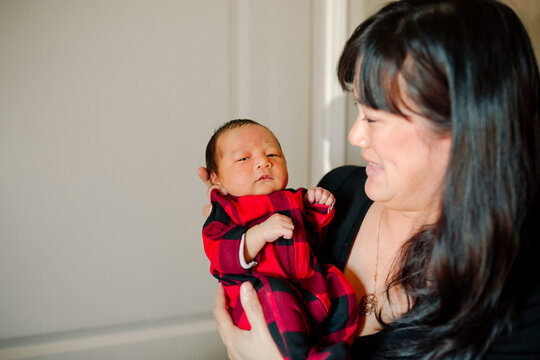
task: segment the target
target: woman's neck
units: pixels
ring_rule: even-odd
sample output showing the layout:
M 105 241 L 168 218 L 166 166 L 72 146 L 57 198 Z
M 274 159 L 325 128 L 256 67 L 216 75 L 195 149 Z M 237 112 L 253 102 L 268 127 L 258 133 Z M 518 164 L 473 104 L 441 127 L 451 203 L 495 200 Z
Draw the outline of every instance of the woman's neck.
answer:
M 387 243 L 396 245 L 398 244 L 402 245 L 406 240 L 413 236 L 417 232 L 434 223 L 438 220 L 440 213 L 439 209 L 421 210 L 402 210 L 389 207 L 382 203 L 376 203 L 380 208 L 379 210 L 382 215 L 381 218 L 381 233 L 385 233 L 384 239 Z

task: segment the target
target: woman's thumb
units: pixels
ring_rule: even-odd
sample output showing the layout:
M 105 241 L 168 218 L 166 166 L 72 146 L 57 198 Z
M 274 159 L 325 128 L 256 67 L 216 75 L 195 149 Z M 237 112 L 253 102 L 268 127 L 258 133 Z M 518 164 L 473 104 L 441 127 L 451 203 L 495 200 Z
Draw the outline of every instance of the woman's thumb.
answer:
M 247 317 L 252 329 L 257 328 L 264 327 L 266 330 L 266 322 L 264 318 L 264 314 L 258 297 L 253 286 L 250 282 L 245 282 L 241 284 L 240 292 L 241 302 Z

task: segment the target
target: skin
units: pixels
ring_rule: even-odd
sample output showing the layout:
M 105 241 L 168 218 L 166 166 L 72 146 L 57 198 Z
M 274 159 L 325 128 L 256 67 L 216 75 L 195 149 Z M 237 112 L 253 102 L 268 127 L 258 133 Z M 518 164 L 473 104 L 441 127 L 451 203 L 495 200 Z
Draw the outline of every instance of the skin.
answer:
M 368 162 L 365 192 L 374 202 L 368 211 L 359 231 L 344 271 L 345 276 L 355 288 L 358 301 L 366 293 L 376 291 L 384 321 L 397 318 L 407 310 L 407 298 L 398 289 L 390 292 L 390 301 L 385 295 L 386 286 L 384 281 L 392 271 L 392 266 L 403 243 L 422 226 L 436 220 L 439 214 L 443 183 L 451 147 L 451 137 L 441 137 L 431 129 L 428 120 L 414 113 L 414 105 L 402 94 L 405 106 L 402 110 L 408 118 L 382 111 L 368 108 L 358 103 L 358 117 L 349 134 L 349 141 L 362 149 L 362 156 Z M 222 290 L 218 290 L 214 310 L 214 316 L 218 324 L 218 329 L 232 359 L 247 359 L 260 358 L 260 354 L 264 354 L 268 360 L 281 358 L 266 326 L 257 296 L 250 284 L 246 285 L 252 291 L 241 291 L 241 299 L 252 327 L 252 331 L 244 331 L 233 325 L 227 310 Z M 380 332 L 380 325 L 373 314 L 361 320 L 359 336 Z M 376 267 L 379 281 L 375 290 L 373 278 Z M 377 260 L 377 242 L 373 239 L 379 239 L 379 255 Z
M 198 168 L 198 175 L 208 188 L 207 195 L 215 188 L 223 195 L 230 194 L 240 196 L 265 194 L 284 189 L 287 183 L 288 177 L 285 158 L 282 153 L 279 143 L 272 133 L 264 127 L 248 125 L 240 128 L 227 131 L 218 140 L 218 148 L 221 155 L 218 161 L 219 174 L 209 175 L 205 167 Z M 249 332 L 235 326 L 229 313 L 223 286 L 218 286 L 214 307 L 214 316 L 217 322 L 217 328 L 227 348 L 229 359 L 248 359 L 252 357 L 254 344 L 265 352 L 258 352 L 257 359 L 281 359 L 281 356 L 269 332 L 259 300 L 251 284 L 247 282 L 241 285 L 240 298 L 251 328 Z M 261 250 L 265 243 L 274 241 L 281 236 L 291 238 L 294 227 L 290 218 L 276 213 L 261 224 L 249 229 L 246 235 L 245 259 L 249 262 Z M 319 187 L 309 188 L 304 197 L 304 201 L 310 204 L 318 203 L 333 206 L 335 199 L 331 193 Z M 203 210 L 203 215 L 207 218 L 211 211 L 211 205 L 207 204 Z M 266 176 L 263 181 L 259 181 L 262 175 Z
M 366 170 L 368 177 L 365 184 L 366 193 L 374 202 L 368 211 L 360 228 L 344 271 L 345 275 L 355 289 L 358 301 L 367 293 L 376 292 L 383 320 L 391 321 L 397 318 L 407 310 L 407 298 L 399 289 L 393 288 L 389 300 L 385 294 L 386 288 L 385 280 L 389 278 L 394 270 L 395 261 L 403 244 L 424 225 L 435 222 L 439 215 L 443 185 L 451 147 L 451 136 L 442 136 L 434 132 L 427 119 L 414 113 L 415 105 L 402 93 L 402 100 L 405 105 L 401 109 L 406 117 L 366 107 L 357 100 L 358 118 L 348 134 L 351 144 L 360 147 L 362 156 L 368 163 Z M 380 331 L 380 325 L 375 316 L 371 315 L 361 319 L 359 336 L 368 335 Z M 377 287 L 374 288 L 374 274 L 376 268 L 378 273 Z M 377 253 L 377 242 L 373 239 L 379 239 L 379 250 Z
M 286 187 L 288 180 L 288 174 L 286 160 L 281 150 L 279 143 L 273 134 L 263 126 L 255 125 L 248 125 L 228 130 L 220 135 L 217 142 L 218 162 L 217 160 L 218 173 L 212 173 L 210 177 L 213 184 L 225 188 L 229 194 L 236 196 L 265 195 L 282 190 Z M 281 214 L 274 214 L 265 221 L 249 229 L 246 233 L 246 246 L 244 252 L 245 260 L 249 262 L 259 253 L 267 242 L 272 242 L 282 237 L 288 239 L 292 238 L 294 226 L 290 218 Z
M 225 294 L 222 286 L 218 286 L 214 307 L 214 316 L 217 322 L 218 331 L 227 349 L 229 359 L 243 360 L 254 359 L 253 354 L 257 354 L 256 359 L 267 360 L 282 359 L 281 355 L 270 334 L 267 327 L 261 305 L 252 285 L 248 282 L 241 284 L 240 299 L 251 327 L 250 331 L 240 329 L 234 325 L 228 311 L 226 301 Z
M 351 144 L 362 148 L 361 153 L 363 159 L 368 163 L 366 170 L 368 177 L 365 186 L 365 191 L 369 198 L 376 202 L 384 203 L 386 207 L 399 209 L 404 212 L 409 212 L 417 217 L 422 213 L 428 214 L 438 210 L 439 202 L 432 200 L 440 198 L 442 186 L 450 154 L 451 140 L 449 136 L 443 137 L 434 133 L 429 124 L 428 120 L 413 112 L 415 105 L 404 95 L 402 110 L 407 118 L 380 110 L 371 109 L 362 105 L 357 98 L 358 116 L 356 121 L 349 133 L 349 140 Z
M 286 187 L 288 180 L 288 173 L 285 156 L 277 139 L 266 127 L 258 125 L 246 125 L 241 127 L 230 129 L 220 135 L 217 142 L 218 158 L 217 164 L 218 172 L 210 174 L 210 180 L 213 186 L 225 189 L 227 193 L 236 196 L 265 195 L 282 190 Z M 246 244 L 244 251 L 244 257 L 247 262 L 252 261 L 267 243 L 273 242 L 280 238 L 290 239 L 293 235 L 294 226 L 290 218 L 281 214 L 274 214 L 265 221 L 249 229 L 245 234 Z M 317 203 L 331 206 L 336 201 L 331 193 L 321 188 L 311 188 L 305 194 L 304 201 L 310 204 Z
M 217 163 L 218 173 L 211 173 L 211 179 L 212 183 L 226 188 L 229 194 L 236 196 L 257 195 L 264 195 L 284 189 L 288 181 L 288 174 L 286 161 L 278 141 L 272 133 L 263 126 L 255 125 L 248 125 L 228 130 L 221 134 L 218 139 L 217 146 L 218 159 Z

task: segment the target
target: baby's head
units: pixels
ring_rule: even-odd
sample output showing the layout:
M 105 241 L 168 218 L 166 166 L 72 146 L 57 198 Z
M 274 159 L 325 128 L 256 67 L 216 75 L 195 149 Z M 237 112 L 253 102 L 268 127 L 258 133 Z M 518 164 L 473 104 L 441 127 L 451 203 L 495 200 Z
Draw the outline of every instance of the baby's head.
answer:
M 285 188 L 288 181 L 288 173 L 285 159 L 279 142 L 270 130 L 254 121 L 245 119 L 240 119 L 227 122 L 215 131 L 206 148 L 206 165 L 212 184 L 223 186 L 233 196 L 257 195 L 265 195 Z

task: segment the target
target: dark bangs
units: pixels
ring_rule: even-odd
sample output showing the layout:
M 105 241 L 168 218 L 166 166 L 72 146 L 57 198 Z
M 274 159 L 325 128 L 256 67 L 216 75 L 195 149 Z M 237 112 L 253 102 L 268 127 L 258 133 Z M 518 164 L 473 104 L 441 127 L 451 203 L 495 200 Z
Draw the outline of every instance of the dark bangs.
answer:
M 390 30 L 383 32 L 373 31 L 372 27 L 378 28 L 376 18 L 360 25 L 356 30 L 345 47 L 338 64 L 338 78 L 342 87 L 346 91 L 354 91 L 362 104 L 368 107 L 402 115 L 400 108 L 402 106 L 398 78 L 405 55 L 403 49 L 396 49 L 396 43 L 390 40 L 396 30 Z
M 444 45 L 436 42 L 430 35 L 430 31 L 437 31 L 435 24 L 418 24 L 418 13 L 416 19 L 400 16 L 388 16 L 382 19 L 375 16 L 359 26 L 346 44 L 338 64 L 338 78 L 343 89 L 347 91 L 355 91 L 361 104 L 373 109 L 382 110 L 405 117 L 402 109 L 406 109 L 428 119 L 436 132 L 447 135 L 451 128 L 451 106 L 447 76 L 447 62 L 443 51 Z M 401 81 L 406 86 L 399 86 Z
M 400 109 L 405 105 L 402 99 L 399 82 L 399 77 L 404 59 L 405 55 L 400 54 L 400 49 L 393 49 L 398 52 L 394 52 L 388 47 L 385 49 L 377 49 L 376 43 L 366 48 L 356 65 L 355 71 L 357 75 L 353 81 L 352 85 L 355 90 L 361 104 L 373 109 L 382 110 L 403 116 L 405 116 Z

